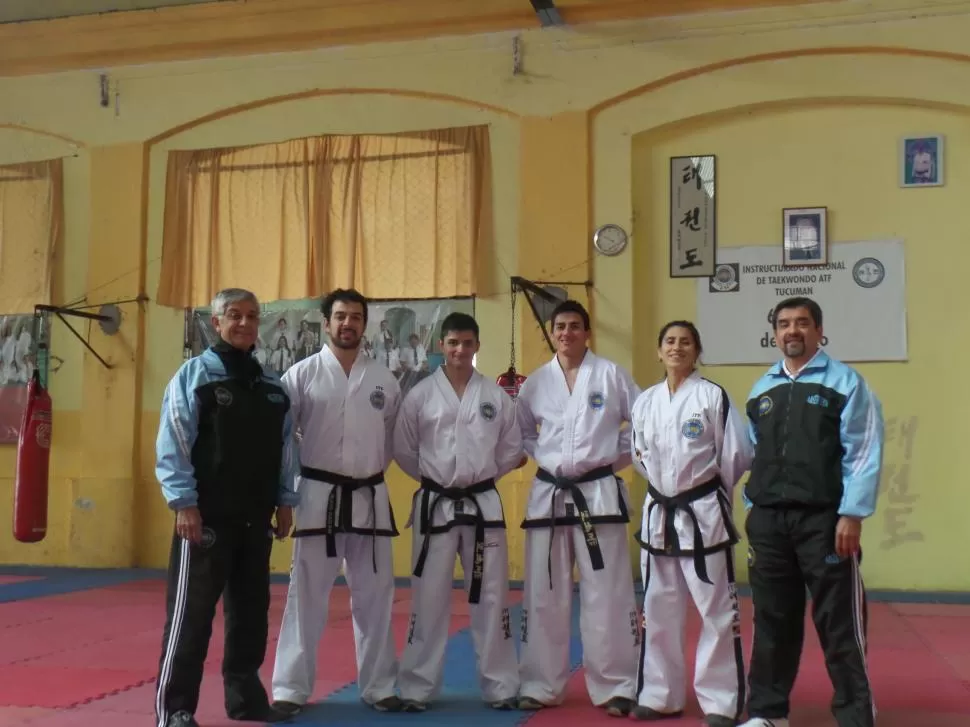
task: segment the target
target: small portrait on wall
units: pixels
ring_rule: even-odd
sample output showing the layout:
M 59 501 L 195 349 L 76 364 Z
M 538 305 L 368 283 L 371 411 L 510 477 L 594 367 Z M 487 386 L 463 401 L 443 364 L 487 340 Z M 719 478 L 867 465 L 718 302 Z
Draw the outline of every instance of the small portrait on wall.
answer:
M 902 187 L 930 187 L 943 185 L 944 147 L 944 140 L 942 136 L 935 135 L 931 136 L 907 137 L 902 139 L 900 153 L 900 183 Z
M 806 266 L 820 266 L 828 263 L 827 216 L 827 207 L 815 207 L 813 208 L 787 208 L 783 210 L 783 266 L 789 267 Z

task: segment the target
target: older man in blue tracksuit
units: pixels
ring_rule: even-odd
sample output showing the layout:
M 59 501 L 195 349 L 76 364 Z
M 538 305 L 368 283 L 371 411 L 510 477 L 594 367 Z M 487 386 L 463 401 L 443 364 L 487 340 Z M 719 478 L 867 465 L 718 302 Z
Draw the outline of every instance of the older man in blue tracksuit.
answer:
M 299 500 L 292 486 L 295 460 L 289 400 L 277 376 L 263 369 L 252 355 L 258 332 L 260 306 L 251 291 L 230 289 L 219 292 L 212 304 L 212 322 L 220 338 L 215 345 L 183 364 L 165 389 L 158 436 L 156 474 L 169 507 L 176 513 L 168 574 L 167 611 L 159 669 L 155 708 L 158 727 L 197 727 L 195 712 L 217 603 L 224 594 L 225 645 L 222 669 L 227 715 L 233 719 L 264 722 L 280 722 L 286 717 L 272 709 L 258 674 L 267 647 L 270 559 L 273 537 L 286 538 L 292 524 L 292 508 Z
M 788 727 L 789 698 L 798 670 L 803 641 L 806 586 L 812 597 L 812 614 L 834 690 L 832 711 L 839 727 L 873 727 L 875 710 L 866 664 L 866 596 L 860 571 L 862 522 L 876 510 L 884 441 L 884 423 L 880 402 L 859 373 L 822 351 L 822 310 L 809 298 L 793 298 L 779 303 L 774 311 L 775 338 L 785 358 L 761 377 L 752 390 L 746 406 L 755 455 L 745 493 L 749 547 L 749 574 L 755 613 L 754 639 L 749 678 L 748 727 Z

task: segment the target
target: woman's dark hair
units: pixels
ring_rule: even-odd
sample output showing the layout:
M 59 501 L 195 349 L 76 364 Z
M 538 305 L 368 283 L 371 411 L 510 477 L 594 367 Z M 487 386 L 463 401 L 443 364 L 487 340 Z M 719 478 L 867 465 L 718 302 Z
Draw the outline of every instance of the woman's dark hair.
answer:
M 692 322 L 684 320 L 677 320 L 666 323 L 662 328 L 658 336 L 658 347 L 662 346 L 663 340 L 670 328 L 681 327 L 687 329 L 691 334 L 699 358 L 702 351 L 702 347 L 700 334 L 695 326 Z

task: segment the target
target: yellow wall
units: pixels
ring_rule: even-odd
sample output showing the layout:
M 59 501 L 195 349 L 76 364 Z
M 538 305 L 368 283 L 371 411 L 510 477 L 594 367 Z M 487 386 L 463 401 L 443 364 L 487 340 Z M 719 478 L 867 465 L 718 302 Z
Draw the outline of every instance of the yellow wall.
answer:
M 0 80 L 0 98 L 17 100 L 0 106 L 0 124 L 14 123 L 76 139 L 81 151 L 67 162 L 68 248 L 62 270 L 65 301 L 86 292 L 93 303 L 155 291 L 159 266 L 165 154 L 168 149 L 265 142 L 310 134 L 395 131 L 477 123 L 491 124 L 496 237 L 491 280 L 477 304 L 484 337 L 479 366 L 492 377 L 507 367 L 510 330 L 508 276 L 596 282 L 592 302 L 596 350 L 632 369 L 642 386 L 657 378 L 652 342 L 662 320 L 694 314 L 693 282 L 666 279 L 666 160 L 674 154 L 715 153 L 719 159 L 719 237 L 721 246 L 775 243 L 780 207 L 824 203 L 834 210 L 831 233 L 835 239 L 906 238 L 910 363 L 861 366 L 884 400 L 887 418 L 920 417 L 910 486 L 920 497 L 910 523 L 925 540 L 882 549 L 884 503 L 865 531 L 865 571 L 870 587 L 932 590 L 966 589 L 966 577 L 948 564 L 948 553 L 957 552 L 957 513 L 967 512 L 970 498 L 961 483 L 966 448 L 955 446 L 961 423 L 942 408 L 966 398 L 957 367 L 965 352 L 965 322 L 944 307 L 944 284 L 966 268 L 958 215 L 970 186 L 960 166 L 968 136 L 962 90 L 970 79 L 970 57 L 956 55 L 970 29 L 970 19 L 962 16 L 824 26 L 817 10 L 792 9 L 637 25 L 521 33 L 523 73 L 512 74 L 509 33 L 112 70 L 119 108 L 98 106 L 96 75 L 82 72 Z M 58 328 L 52 353 L 66 359 L 52 383 L 56 409 L 51 532 L 43 545 L 17 545 L 0 529 L 0 563 L 163 566 L 171 523 L 153 481 L 152 452 L 162 387 L 181 361 L 181 313 L 149 305 L 126 305 L 123 332 L 112 339 L 93 332 L 91 342 L 117 366 L 108 372 Z M 947 135 L 947 187 L 907 191 L 896 189 L 897 138 L 912 131 Z M 593 257 L 588 240 L 591 228 L 611 221 L 632 230 L 632 248 L 617 258 Z M 515 578 L 522 578 L 520 517 L 526 488 L 518 474 L 505 485 Z M 520 309 L 517 348 L 522 368 L 529 370 L 549 355 L 534 324 Z M 761 369 L 743 367 L 706 370 L 741 401 Z M 41 155 L 21 132 L 0 129 L 0 157 Z M 394 471 L 391 480 L 394 508 L 403 514 L 413 485 Z M 14 460 L 9 449 L 0 452 L 0 498 L 9 495 Z M 408 532 L 396 544 L 396 574 L 407 575 L 411 540 Z M 289 545 L 276 549 L 274 566 L 286 571 Z M 917 38 L 933 39 L 933 54 L 913 50 Z M 934 394 L 919 396 L 915 387 L 931 377 Z M 266 99 L 237 113 L 219 112 Z

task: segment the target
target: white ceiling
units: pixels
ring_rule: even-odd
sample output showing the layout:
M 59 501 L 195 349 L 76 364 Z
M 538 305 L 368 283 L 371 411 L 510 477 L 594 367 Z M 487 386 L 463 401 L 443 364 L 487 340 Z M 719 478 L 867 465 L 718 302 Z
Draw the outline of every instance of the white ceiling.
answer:
M 0 23 L 8 23 L 112 12 L 149 9 L 170 6 L 222 2 L 228 0 L 0 0 Z

